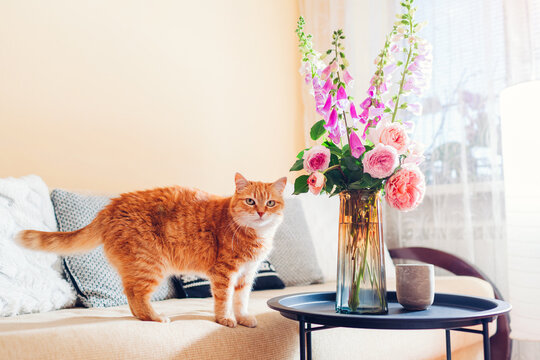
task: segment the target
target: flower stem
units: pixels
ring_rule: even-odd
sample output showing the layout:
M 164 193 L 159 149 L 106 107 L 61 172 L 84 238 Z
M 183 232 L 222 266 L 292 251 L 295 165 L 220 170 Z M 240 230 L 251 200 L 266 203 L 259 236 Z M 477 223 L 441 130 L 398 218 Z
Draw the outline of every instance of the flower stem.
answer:
M 395 105 L 391 122 L 394 122 L 397 112 L 399 104 L 399 100 L 402 93 L 403 87 L 405 82 L 405 78 L 407 73 L 407 69 L 412 55 L 413 49 L 413 48 L 412 44 L 409 44 L 409 50 L 406 62 L 405 63 L 404 69 L 401 80 L 398 94 L 397 96 Z M 409 36 L 412 36 L 413 30 L 413 24 L 411 20 L 410 25 L 410 29 Z

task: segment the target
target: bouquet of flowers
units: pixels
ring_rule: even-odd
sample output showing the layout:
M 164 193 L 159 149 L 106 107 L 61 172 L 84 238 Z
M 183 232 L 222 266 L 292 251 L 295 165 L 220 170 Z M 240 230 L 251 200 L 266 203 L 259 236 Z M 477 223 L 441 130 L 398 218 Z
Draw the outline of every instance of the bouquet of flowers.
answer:
M 354 81 L 348 70 L 349 66 L 342 41 L 346 38 L 342 30 L 333 31 L 332 47 L 322 54 L 315 51 L 312 46 L 311 35 L 304 33 L 304 19 L 300 17 L 296 31 L 302 56 L 301 72 L 315 100 L 316 111 L 323 118 L 312 126 L 310 136 L 314 141 L 321 140 L 321 144 L 302 150 L 290 171 L 305 171 L 295 179 L 295 195 L 309 191 L 315 194 L 326 193 L 332 196 L 346 190 L 358 190 L 363 189 L 384 190 L 384 197 L 392 207 L 405 211 L 413 209 L 422 201 L 425 190 L 424 176 L 418 166 L 423 160 L 423 146 L 411 140 L 412 123 L 401 119 L 398 115 L 401 111 L 408 111 L 415 115 L 421 115 L 422 107 L 419 103 L 406 103 L 403 98 L 410 95 L 419 96 L 429 83 L 431 75 L 431 45 L 417 34 L 425 24 L 415 22 L 413 0 L 404 0 L 401 4 L 402 10 L 375 61 L 376 69 L 367 91 L 367 97 L 357 104 L 349 94 Z

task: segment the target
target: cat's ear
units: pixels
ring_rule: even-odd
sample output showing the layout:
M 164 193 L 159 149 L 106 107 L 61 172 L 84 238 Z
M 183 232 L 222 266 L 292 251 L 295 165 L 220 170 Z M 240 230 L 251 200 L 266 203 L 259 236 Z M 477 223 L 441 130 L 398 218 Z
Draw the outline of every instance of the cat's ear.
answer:
M 249 184 L 249 181 L 243 177 L 240 173 L 236 173 L 235 176 L 236 192 L 241 191 L 246 188 Z
M 287 177 L 282 177 L 273 183 L 272 185 L 277 192 L 283 193 L 287 183 Z

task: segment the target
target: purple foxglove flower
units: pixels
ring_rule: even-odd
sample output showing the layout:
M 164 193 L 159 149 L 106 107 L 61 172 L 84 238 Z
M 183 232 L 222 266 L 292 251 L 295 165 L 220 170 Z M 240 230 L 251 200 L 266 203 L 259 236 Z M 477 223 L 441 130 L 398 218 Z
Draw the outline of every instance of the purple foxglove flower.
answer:
M 365 148 L 357 134 L 355 132 L 351 132 L 350 137 L 350 145 L 351 153 L 353 157 L 358 158 L 365 152 Z
M 308 73 L 306 74 L 304 79 L 306 84 L 309 84 L 311 82 L 312 78 L 311 73 Z
M 378 89 L 380 94 L 383 94 L 387 92 L 388 91 L 386 82 L 382 82 Z
M 369 117 L 376 117 L 382 115 L 384 112 L 384 108 L 377 108 L 371 107 L 369 110 Z
M 328 137 L 337 145 L 340 144 L 340 135 L 339 131 L 331 131 L 328 133 Z
M 312 85 L 314 90 L 317 91 L 322 89 L 323 87 L 322 81 L 318 77 L 314 77 L 312 80 Z
M 329 78 L 328 78 L 325 83 L 322 89 L 326 94 L 333 88 L 333 83 L 331 79 Z
M 303 61 L 299 69 L 299 73 L 302 75 L 304 75 L 308 73 L 311 73 L 311 66 L 309 62 L 307 61 L 304 62 Z
M 352 120 L 352 127 L 355 128 L 359 128 L 360 122 L 360 118 L 357 113 L 353 101 L 352 103 L 351 101 L 349 110 Z
M 326 99 L 325 94 L 324 94 L 321 92 L 316 92 L 315 95 L 315 100 L 317 107 L 323 107 L 325 103 Z
M 370 128 L 370 124 L 367 124 L 365 127 L 361 138 L 363 139 L 361 140 L 366 140 L 367 136 L 368 129 Z
M 403 90 L 406 91 L 416 90 L 418 88 L 415 85 L 414 80 L 413 78 L 409 78 L 405 83 L 403 86 Z
M 339 87 L 338 91 L 337 92 L 337 106 L 342 110 L 346 110 L 347 106 L 348 108 L 349 102 L 345 89 L 343 87 Z
M 330 114 L 330 115 L 325 125 L 324 126 L 325 129 L 329 131 L 333 131 L 337 128 L 338 116 L 336 109 L 334 108 Z
M 388 65 L 383 68 L 384 75 L 389 75 L 394 72 L 397 68 L 397 65 L 393 63 Z
M 330 94 L 328 94 L 328 96 L 324 105 L 321 111 L 324 116 L 325 114 L 325 116 L 330 113 L 329 112 L 332 106 L 332 95 Z
M 338 121 L 338 128 L 339 132 L 342 137 L 347 135 L 347 128 L 343 122 L 342 121 Z
M 411 132 L 412 131 L 414 127 L 414 123 L 410 121 L 404 121 L 403 124 L 407 130 L 407 131 Z
M 347 86 L 352 87 L 354 82 L 354 80 L 350 74 L 346 69 L 343 76 L 343 80 Z
M 415 58 L 415 62 L 422 62 L 426 60 L 426 56 L 422 55 L 417 55 Z
M 411 112 L 411 113 L 415 115 L 420 116 L 422 112 L 422 105 L 418 103 L 409 103 L 407 106 L 407 110 Z
M 338 66 L 337 61 L 333 62 L 330 66 L 331 66 L 331 71 L 334 72 L 337 70 Z
M 332 65 L 328 65 L 322 72 L 321 74 L 321 78 L 322 80 L 326 80 L 329 76 L 332 71 Z
M 373 98 L 369 97 L 365 99 L 360 105 L 361 108 L 364 109 L 368 109 L 372 104 L 372 99 Z
M 409 71 L 414 72 L 418 70 L 419 68 L 418 64 L 415 60 L 415 62 L 411 63 L 408 68 Z
M 373 97 L 375 94 L 375 86 L 371 86 L 368 90 L 367 92 L 370 97 Z
M 355 106 L 353 102 L 350 103 L 350 108 L 349 110 L 350 114 L 353 119 L 357 119 L 360 117 L 357 114 Z
M 360 119 L 361 123 L 366 123 L 369 117 L 369 107 L 368 109 L 364 109 L 362 113 L 360 115 Z

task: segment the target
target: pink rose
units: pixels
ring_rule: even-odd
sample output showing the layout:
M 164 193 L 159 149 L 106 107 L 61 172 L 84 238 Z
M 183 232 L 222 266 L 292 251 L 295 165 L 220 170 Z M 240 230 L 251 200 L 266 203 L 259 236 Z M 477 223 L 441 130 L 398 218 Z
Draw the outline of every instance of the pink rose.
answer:
M 310 190 L 314 195 L 318 195 L 322 189 L 325 183 L 326 178 L 323 174 L 318 172 L 315 172 L 311 174 L 307 180 L 308 185 Z
M 330 161 L 330 150 L 322 145 L 314 145 L 311 149 L 304 153 L 303 158 L 304 162 L 303 163 L 304 169 L 310 173 L 318 171 L 323 171 L 327 169 L 329 165 Z
M 391 146 L 382 144 L 378 144 L 371 150 L 365 154 L 362 160 L 364 168 L 364 172 L 375 178 L 383 179 L 391 175 L 399 164 L 399 158 L 396 149 Z
M 379 123 L 375 129 L 370 129 L 370 131 L 368 139 L 376 145 L 380 143 L 394 147 L 399 155 L 403 154 L 407 151 L 407 147 L 409 143 L 409 138 L 406 132 L 405 127 L 401 124 L 396 122 L 392 123 L 385 121 Z
M 417 207 L 423 199 L 425 192 L 425 180 L 424 176 L 418 167 L 411 164 L 405 165 L 386 181 L 385 187 L 386 199 L 390 206 L 403 211 L 410 211 Z

